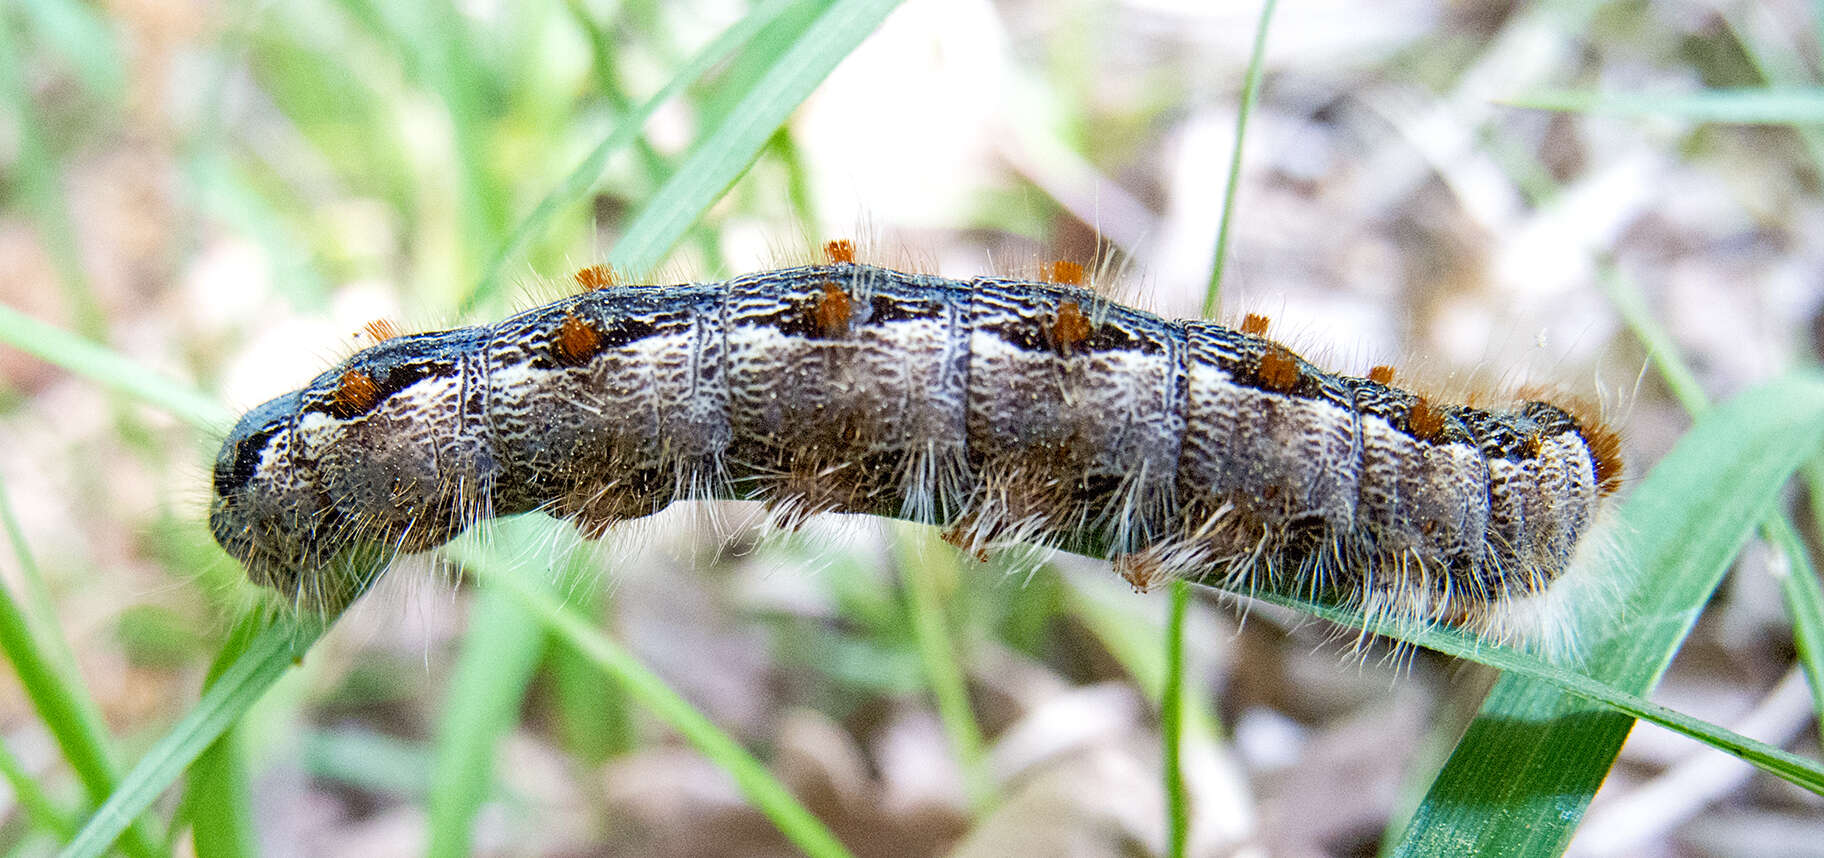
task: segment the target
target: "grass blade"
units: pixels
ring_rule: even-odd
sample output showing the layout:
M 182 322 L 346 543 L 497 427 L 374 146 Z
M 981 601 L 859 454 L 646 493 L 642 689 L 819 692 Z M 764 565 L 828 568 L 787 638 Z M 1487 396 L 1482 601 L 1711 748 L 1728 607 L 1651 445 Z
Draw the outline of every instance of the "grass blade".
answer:
M 182 816 L 190 821 L 194 849 L 199 855 L 216 856 L 257 855 L 258 851 L 242 732 L 243 719 L 238 715 L 231 724 L 189 767 Z M 261 625 L 256 614 L 247 614 L 235 627 L 211 666 L 205 680 L 205 687 L 212 686 L 246 649 Z
M 14 798 L 33 828 L 49 833 L 60 839 L 66 839 L 75 833 L 75 821 L 59 809 L 13 754 L 0 743 L 0 776 L 11 790 Z
M 1188 844 L 1189 816 L 1185 782 L 1182 767 L 1182 746 L 1184 735 L 1185 690 L 1184 685 L 1184 628 L 1188 611 L 1190 584 L 1182 579 L 1173 580 L 1171 591 L 1171 604 L 1166 637 L 1166 679 L 1162 697 L 1160 717 L 1164 759 L 1165 791 L 1167 800 L 1168 856 L 1184 858 Z
M 41 643 L 47 633 L 39 634 L 4 582 L 0 579 L 0 651 L 9 661 L 29 701 L 93 802 L 103 802 L 116 788 L 118 773 L 110 754 L 106 729 L 79 676 L 55 653 L 47 653 Z M 157 838 L 137 827 L 125 846 L 134 856 L 155 856 L 164 852 L 153 845 Z
M 473 820 L 494 784 L 493 764 L 500 739 L 512 729 L 544 647 L 544 635 L 536 617 L 530 615 L 517 600 L 494 586 L 483 587 L 470 612 L 469 624 L 453 674 L 438 731 L 429 792 L 430 856 L 458 856 L 470 854 Z M 531 578 L 536 574 L 524 562 L 513 565 L 514 573 Z
M 282 615 L 267 621 L 250 615 L 242 621 L 241 627 L 254 630 L 242 648 L 239 634 L 219 660 L 228 665 L 184 718 L 152 746 L 61 853 L 59 858 L 96 858 L 106 852 L 126 828 L 129 821 L 143 812 L 181 776 L 192 763 L 235 723 L 328 628 L 327 622 L 312 618 L 294 618 Z
M 1824 590 L 1821 586 L 1817 568 L 1810 561 L 1809 551 L 1792 525 L 1782 516 L 1772 520 L 1763 528 L 1768 539 L 1786 560 L 1786 566 L 1781 570 L 1780 581 L 1782 592 L 1793 626 L 1797 659 L 1805 673 L 1812 693 L 1814 714 L 1824 713 Z M 1819 729 L 1824 732 L 1824 722 L 1820 722 Z
M 899 0 L 838 0 L 784 50 L 766 72 L 755 79 L 721 124 L 703 140 L 628 226 L 608 261 L 615 269 L 637 275 L 650 270 L 716 200 L 751 166 L 776 130 L 838 64 L 864 40 L 898 4 Z
M 897 563 L 907 603 L 905 608 L 912 626 L 928 684 L 935 699 L 940 718 L 964 774 L 965 790 L 977 815 L 984 815 L 996 802 L 993 788 L 986 775 L 985 753 L 981 731 L 969 701 L 962 660 L 945 617 L 942 589 L 954 589 L 957 577 L 957 552 L 937 539 L 935 529 L 908 525 L 897 528 Z
M 559 212 L 586 199 L 600 177 L 610 158 L 639 139 L 646 122 L 656 111 L 727 58 L 792 5 L 792 0 L 767 0 L 699 51 L 676 72 L 668 83 L 620 121 L 614 132 L 596 146 L 586 158 L 523 219 L 495 256 L 474 290 L 459 303 L 461 312 L 468 313 L 498 290 L 507 267 Z
M 1235 142 L 1228 169 L 1224 199 L 1212 269 L 1202 308 L 1202 318 L 1213 318 L 1219 303 L 1221 281 L 1225 272 L 1228 247 L 1247 125 L 1259 93 L 1264 67 L 1264 52 L 1269 25 L 1278 0 L 1265 0 L 1258 21 L 1236 121 Z
M 622 684 L 630 695 L 674 729 L 723 771 L 728 773 L 748 800 L 769 818 L 798 849 L 815 858 L 835 858 L 850 854 L 819 820 L 800 804 L 756 759 L 613 640 L 604 635 L 541 586 L 536 586 L 514 568 L 533 546 L 499 537 L 502 531 L 496 527 L 493 543 L 483 550 L 472 538 L 455 544 L 448 552 L 485 583 L 512 594 L 551 634 Z M 537 534 L 528 534 L 536 545 Z
M 1824 123 L 1824 88 L 1769 88 L 1765 89 L 1732 89 L 1682 93 L 1603 93 L 1584 91 L 1540 91 L 1505 100 L 1506 104 L 1516 107 L 1553 111 L 1601 114 L 1629 117 L 1660 117 L 1710 123 L 1773 125 L 1812 125 Z
M 1586 643 L 1588 680 L 1636 696 L 1652 689 L 1734 556 L 1794 470 L 1824 442 L 1824 377 L 1803 373 L 1767 383 L 1704 415 L 1671 453 L 1644 478 L 1621 513 L 1621 561 L 1606 566 L 1620 601 L 1610 611 L 1587 611 L 1575 618 L 1578 638 Z M 1634 720 L 1533 675 L 1507 674 L 1498 683 L 1416 813 L 1395 855 L 1458 854 L 1465 850 L 1501 854 L 1559 854 L 1611 765 Z M 1811 788 L 1816 778 L 1792 774 L 1808 765 L 1792 756 L 1690 724 L 1683 724 L 1719 748 L 1733 753 L 1752 748 L 1764 766 Z M 1629 704 L 1643 717 L 1653 705 Z
M 168 378 L 123 355 L 63 329 L 27 316 L 0 303 L 0 341 L 89 379 L 104 387 L 122 392 L 168 412 L 194 426 L 210 431 L 221 431 L 234 417 L 213 399 Z

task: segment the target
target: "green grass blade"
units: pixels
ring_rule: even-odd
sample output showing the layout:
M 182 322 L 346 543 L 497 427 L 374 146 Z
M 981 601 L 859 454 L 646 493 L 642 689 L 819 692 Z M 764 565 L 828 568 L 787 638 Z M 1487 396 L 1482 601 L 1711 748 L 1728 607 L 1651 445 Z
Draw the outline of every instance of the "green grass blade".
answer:
M 1824 88 L 1768 88 L 1764 89 L 1734 89 L 1679 93 L 1603 93 L 1584 91 L 1539 91 L 1504 100 L 1505 104 L 1520 108 L 1634 117 L 1673 118 L 1707 123 L 1809 125 L 1824 123 Z
M 125 356 L 68 331 L 22 314 L 8 306 L 0 303 L 0 341 L 89 379 L 104 387 L 125 393 L 208 431 L 220 431 L 234 418 L 219 403 Z
M 1824 716 L 1824 585 L 1819 579 L 1808 550 L 1785 515 L 1775 513 L 1762 526 L 1764 537 L 1780 550 L 1786 565 L 1778 581 L 1792 622 L 1798 659 L 1814 695 L 1814 712 Z M 1670 336 L 1651 314 L 1639 289 L 1611 268 L 1602 279 L 1604 289 L 1652 360 L 1660 375 L 1686 410 L 1695 416 L 1711 406 L 1692 371 L 1671 343 Z M 1816 523 L 1824 522 L 1824 480 L 1824 465 L 1814 458 L 1804 469 Z
M 38 225 L 43 243 L 59 275 L 58 280 L 77 328 L 92 337 L 105 338 L 105 321 L 84 272 L 74 223 L 62 190 L 59 165 L 43 134 L 48 125 L 37 114 L 28 87 L 24 61 L 14 34 L 14 15 L 0 15 L 0 114 L 10 114 L 14 121 L 13 160 L 9 171 L 8 194 L 24 204 Z
M 565 751 L 585 765 L 596 765 L 633 749 L 637 741 L 633 708 L 624 690 L 569 647 L 550 647 L 545 657 L 559 734 Z M 588 562 L 588 552 L 574 551 L 564 565 L 558 586 L 578 612 L 585 616 L 609 616 L 607 589 L 598 585 L 595 567 Z
M 1167 855 L 1173 858 L 1184 858 L 1188 844 L 1189 808 L 1182 768 L 1182 746 L 1184 735 L 1185 685 L 1184 631 L 1190 595 L 1190 584 L 1183 579 L 1176 579 L 1171 585 L 1171 603 L 1166 636 L 1166 678 L 1162 696 L 1160 717 L 1164 759 L 1165 787 L 1167 803 L 1168 843 Z
M 1824 793 L 1824 765 L 1652 702 L 1639 695 L 1545 661 L 1528 653 L 1484 642 L 1455 629 L 1383 624 L 1369 626 L 1359 614 L 1331 607 L 1309 605 L 1282 596 L 1256 594 L 1260 600 L 1310 612 L 1333 623 L 1366 630 L 1551 685 L 1574 696 L 1661 726 L 1709 745 L 1808 790 Z
M 856 46 L 860 44 L 898 4 L 899 0 L 838 0 L 796 39 L 788 44 L 764 74 L 753 81 L 722 123 L 704 139 L 629 225 L 608 262 L 618 270 L 637 275 L 649 271 L 715 201 L 748 169 L 786 118 Z
M 730 56 L 792 5 L 792 0 L 767 0 L 700 50 L 678 70 L 667 84 L 621 120 L 614 132 L 605 139 L 555 188 L 521 222 L 498 252 L 476 287 L 459 305 L 465 314 L 498 291 L 505 271 L 531 241 L 543 232 L 560 211 L 583 202 L 597 183 L 610 158 L 638 140 L 646 122 L 658 109 Z
M 834 858 L 850 854 L 843 845 L 768 772 L 762 764 L 613 640 L 602 634 L 543 587 L 530 584 L 523 575 L 510 570 L 531 546 L 496 537 L 487 548 L 478 547 L 474 539 L 460 540 L 448 552 L 484 582 L 501 588 L 518 598 L 554 637 L 584 656 L 599 669 L 621 683 L 628 694 L 668 724 L 734 780 L 738 788 L 800 851 L 815 858 Z
M 1258 20 L 1236 122 L 1235 143 L 1228 168 L 1227 181 L 1212 269 L 1202 308 L 1202 318 L 1213 317 L 1218 307 L 1221 283 L 1226 267 L 1227 251 L 1231 230 L 1247 125 L 1258 96 L 1264 69 L 1264 50 L 1269 27 L 1277 0 L 1267 0 L 1264 4 Z
M 1824 377 L 1801 373 L 1765 384 L 1704 415 L 1666 458 L 1641 481 L 1619 517 L 1620 561 L 1604 565 L 1619 600 L 1608 610 L 1587 610 L 1575 618 L 1577 637 L 1586 645 L 1588 678 L 1626 694 L 1644 694 L 1653 687 L 1753 526 L 1764 516 L 1791 473 L 1824 442 Z M 1415 815 L 1395 855 L 1460 854 L 1465 851 L 1518 855 L 1560 854 L 1634 722 L 1540 678 L 1511 673 L 1500 680 Z M 1755 749 L 1775 769 L 1796 771 L 1805 764 L 1781 752 Z M 1706 740 L 1732 753 L 1753 745 L 1710 732 Z
M 76 832 L 75 820 L 58 808 L 41 787 L 29 774 L 14 755 L 0 742 L 0 779 L 4 779 L 32 827 L 51 834 L 59 840 L 66 840 Z
M 0 473 L 0 526 L 11 546 L 24 583 L 29 604 L 28 608 L 16 608 L 27 618 L 35 616 L 48 623 L 56 617 L 54 605 L 35 557 L 27 543 L 8 490 L 4 475 Z M 77 659 L 67 640 L 59 633 L 36 634 L 33 639 L 45 645 L 44 657 L 55 662 L 56 668 L 72 676 L 77 672 Z
M 190 823 L 194 850 L 199 855 L 224 858 L 259 855 L 252 803 L 252 787 L 247 770 L 245 749 L 238 722 L 231 726 L 204 751 L 188 769 L 183 815 Z
M 458 856 L 470 854 L 473 819 L 493 787 L 494 760 L 500 740 L 513 728 L 544 647 L 544 634 L 536 619 L 516 599 L 496 586 L 483 586 L 470 612 L 469 625 L 451 678 L 436 741 L 428 808 L 431 856 Z M 530 579 L 535 575 L 524 562 L 512 566 L 513 573 Z
M 958 579 L 957 552 L 937 539 L 934 528 L 906 525 L 896 528 L 897 564 L 906 598 L 906 611 L 912 626 L 922 664 L 943 725 L 964 775 L 965 789 L 973 809 L 982 816 L 995 805 L 996 798 L 985 768 L 986 753 L 981 732 L 970 704 L 962 659 L 943 610 L 945 590 L 954 591 Z
M 450 120 L 462 222 L 472 255 L 494 245 L 506 222 L 502 187 L 490 173 L 488 128 L 493 105 L 504 103 L 502 90 L 485 61 L 487 55 L 478 49 L 481 40 L 472 33 L 463 14 L 453 2 L 383 2 L 379 0 L 340 0 L 347 13 L 397 53 L 404 69 L 424 89 L 438 96 L 444 104 Z
M 235 640 L 223 654 L 227 666 L 186 716 L 151 747 L 60 854 L 61 858 L 96 858 L 106 852 L 126 828 L 129 821 L 140 814 L 184 774 L 187 768 L 254 704 L 275 681 L 327 630 L 327 623 L 317 619 L 280 616 L 271 620 L 244 619 L 242 627 L 257 629 L 242 649 Z
M 1817 568 L 1811 563 L 1809 551 L 1792 525 L 1783 517 L 1776 517 L 1764 528 L 1766 535 L 1786 560 L 1786 567 L 1781 571 L 1780 580 L 1783 595 L 1793 626 L 1797 659 L 1805 673 L 1812 693 L 1814 714 L 1824 714 L 1824 588 L 1820 582 Z M 1824 720 L 1817 726 L 1824 736 Z
M 50 633 L 37 630 L 4 582 L 0 579 L 0 651 L 10 663 L 29 701 L 93 802 L 100 803 L 116 790 L 118 772 L 110 755 L 108 736 L 102 720 L 79 675 L 53 652 L 47 653 L 43 642 Z M 135 856 L 155 856 L 164 852 L 151 844 L 157 839 L 139 827 L 124 845 Z
M 1181 579 L 1172 582 L 1171 605 L 1166 628 L 1165 678 L 1160 702 L 1164 789 L 1166 795 L 1168 856 L 1182 858 L 1188 847 L 1189 805 L 1182 768 L 1182 747 L 1185 736 L 1184 628 L 1190 595 L 1188 582 Z M 1249 120 L 1258 98 L 1263 75 L 1266 43 L 1277 0 L 1266 0 L 1258 17 L 1237 114 L 1233 147 L 1227 170 L 1224 198 L 1210 275 L 1201 309 L 1201 318 L 1212 318 L 1218 309 L 1236 208 L 1239 180 Z

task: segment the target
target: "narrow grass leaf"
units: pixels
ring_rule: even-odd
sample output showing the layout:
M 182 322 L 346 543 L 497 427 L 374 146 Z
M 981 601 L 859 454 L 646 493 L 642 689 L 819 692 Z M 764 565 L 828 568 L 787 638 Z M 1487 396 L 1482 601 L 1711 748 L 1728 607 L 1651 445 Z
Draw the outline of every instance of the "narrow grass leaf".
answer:
M 192 832 L 192 843 L 196 854 L 216 858 L 259 855 L 257 833 L 252 805 L 253 791 L 248 771 L 244 744 L 237 720 L 188 767 L 183 815 L 189 822 Z
M 507 540 L 495 539 L 486 549 L 475 544 L 480 540 L 464 539 L 449 548 L 449 554 L 483 581 L 513 594 L 540 620 L 546 630 L 623 685 L 628 694 L 668 724 L 733 779 L 742 793 L 802 852 L 814 858 L 834 858 L 850 854 L 842 844 L 768 772 L 762 764 L 613 640 L 602 634 L 543 587 L 530 586 L 521 574 L 506 570 L 528 546 L 509 544 Z
M 1185 736 L 1184 629 L 1189 600 L 1189 582 L 1180 578 L 1172 583 L 1171 604 L 1166 633 L 1166 671 L 1160 706 L 1163 749 L 1163 774 L 1167 808 L 1168 856 L 1183 858 L 1189 845 L 1189 805 L 1182 768 L 1182 747 Z M 1212 318 L 1218 310 L 1236 205 L 1243 154 L 1249 121 L 1260 91 L 1268 35 L 1277 0 L 1265 0 L 1258 17 L 1238 110 L 1232 151 L 1227 170 L 1223 204 L 1210 275 L 1201 309 L 1202 318 Z
M 1824 376 L 1798 373 L 1760 386 L 1705 414 L 1673 450 L 1639 484 L 1620 514 L 1618 559 L 1603 570 L 1618 598 L 1609 610 L 1587 610 L 1573 620 L 1588 657 L 1584 667 L 1593 684 L 1636 696 L 1651 690 L 1754 525 L 1763 518 L 1792 472 L 1824 442 Z M 1499 855 L 1555 855 L 1561 853 L 1588 803 L 1614 761 L 1636 715 L 1644 718 L 1652 705 L 1629 704 L 1636 711 L 1621 715 L 1539 676 L 1509 672 L 1498 683 L 1422 803 L 1395 854 L 1410 856 L 1476 852 Z M 1760 759 L 1759 764 L 1811 789 L 1816 783 L 1815 766 L 1786 753 L 1654 712 L 1724 750 Z
M 1824 793 L 1824 765 L 1664 706 L 1581 673 L 1565 669 L 1523 651 L 1484 642 L 1455 629 L 1408 624 L 1366 623 L 1359 613 L 1270 594 L 1254 594 L 1257 599 L 1314 614 L 1328 621 L 1381 635 L 1552 685 L 1577 697 L 1672 730 L 1740 758 L 1776 776 L 1814 792 Z
M 32 828 L 51 834 L 60 841 L 66 840 L 76 832 L 75 820 L 57 807 L 37 781 L 33 779 L 16 757 L 0 742 L 0 779 L 4 779 Z
M 1246 130 L 1254 106 L 1257 101 L 1264 71 L 1264 54 L 1269 25 L 1278 0 L 1266 0 L 1258 19 L 1236 122 L 1235 142 L 1228 168 L 1224 200 L 1211 273 L 1202 308 L 1202 318 L 1209 318 L 1215 315 L 1219 302 L 1221 281 L 1226 267 L 1227 251 L 1235 207 Z
M 788 43 L 768 70 L 750 83 L 735 107 L 715 130 L 703 139 L 629 226 L 608 262 L 618 270 L 638 274 L 650 270 L 662 260 L 662 251 L 668 250 L 731 185 L 747 170 L 792 111 L 808 97 L 838 63 L 873 32 L 900 0 L 838 0 L 795 40 Z M 659 248 L 660 255 L 640 251 Z
M 253 629 L 243 649 L 233 640 L 220 661 L 227 666 L 186 715 L 148 750 L 60 854 L 61 858 L 95 858 L 106 853 L 132 820 L 146 809 L 186 772 L 187 768 L 252 707 L 275 681 L 328 629 L 326 621 L 282 615 L 269 619 L 244 617 L 241 628 Z
M 1190 596 L 1190 583 L 1183 579 L 1175 579 L 1171 587 L 1171 602 L 1166 637 L 1166 673 L 1160 717 L 1164 760 L 1165 791 L 1167 800 L 1168 856 L 1183 858 L 1188 845 L 1189 807 L 1182 767 L 1182 746 L 1184 735 L 1185 684 L 1184 629 Z
M 549 674 L 558 732 L 566 752 L 586 765 L 595 765 L 634 749 L 637 738 L 632 706 L 624 690 L 569 647 L 551 647 L 547 649 L 545 665 Z M 598 585 L 595 567 L 587 562 L 588 552 L 572 551 L 562 568 L 558 586 L 578 612 L 586 616 L 608 616 L 609 599 L 605 588 Z
M 118 772 L 110 754 L 107 732 L 79 674 L 54 652 L 46 652 L 44 642 L 48 633 L 39 633 L 4 581 L 0 579 L 0 654 L 4 654 L 33 708 L 59 747 L 92 802 L 101 803 L 117 789 Z M 147 830 L 137 827 L 124 846 L 134 856 L 154 856 L 162 853 Z
M 1776 512 L 1762 525 L 1763 536 L 1779 550 L 1785 565 L 1778 572 L 1782 594 L 1792 623 L 1798 660 L 1814 695 L 1814 711 L 1824 716 L 1824 583 L 1820 582 L 1808 550 L 1785 514 Z M 1686 410 L 1695 416 L 1711 406 L 1695 375 L 1672 344 L 1671 336 L 1650 313 L 1639 290 L 1611 266 L 1600 280 L 1607 295 L 1646 350 L 1659 374 Z M 1824 460 L 1813 458 L 1803 469 L 1816 523 L 1824 523 Z
M 1824 123 L 1824 88 L 1771 88 L 1767 89 L 1734 89 L 1676 93 L 1605 93 L 1586 91 L 1539 91 L 1504 100 L 1507 105 L 1524 108 L 1633 117 L 1673 118 L 1709 123 L 1778 125 L 1813 125 Z
M 493 585 L 482 587 L 469 613 L 469 622 L 441 712 L 429 791 L 430 856 L 459 856 L 470 854 L 474 817 L 494 786 L 494 761 L 500 741 L 516 722 L 527 688 L 543 651 L 544 633 L 536 618 L 515 598 Z M 522 562 L 503 568 L 503 573 L 536 578 L 535 564 Z
M 934 528 L 911 525 L 896 527 L 896 563 L 906 595 L 906 606 L 926 676 L 942 722 L 964 774 L 965 789 L 973 809 L 981 816 L 993 807 L 996 799 L 986 771 L 984 741 L 968 697 L 964 665 L 943 610 L 946 588 L 954 589 L 958 575 L 956 550 L 938 540 Z
M 1797 659 L 1806 676 L 1812 693 L 1814 714 L 1824 715 L 1824 591 L 1816 567 L 1811 563 L 1809 551 L 1793 526 L 1782 516 L 1770 522 L 1765 529 L 1768 537 L 1785 561 L 1779 577 L 1783 595 L 1793 626 Z M 1820 721 L 1818 728 L 1824 738 L 1824 721 Z
M 9 146 L 12 155 L 8 179 L 8 197 L 23 204 L 37 224 L 45 248 L 59 276 L 58 282 L 78 329 L 95 338 L 105 338 L 105 321 L 84 273 L 73 219 L 61 186 L 61 168 L 44 135 L 49 125 L 39 116 L 29 90 L 25 61 L 14 33 L 14 15 L 0 15 L 0 116 L 11 114 L 13 124 Z
M 662 88 L 620 120 L 613 133 L 596 146 L 586 158 L 523 219 L 497 253 L 476 287 L 461 303 L 460 310 L 467 314 L 498 291 L 507 266 L 517 259 L 528 244 L 546 229 L 559 212 L 583 202 L 599 180 L 610 158 L 640 139 L 644 125 L 654 112 L 726 59 L 793 4 L 791 0 L 768 0 L 756 6 L 746 17 L 731 26 L 687 61 Z
M 0 304 L 0 341 L 82 376 L 107 388 L 119 391 L 170 413 L 194 426 L 210 431 L 220 431 L 233 417 L 216 401 L 159 373 L 128 357 L 71 332 L 27 316 L 4 304 Z

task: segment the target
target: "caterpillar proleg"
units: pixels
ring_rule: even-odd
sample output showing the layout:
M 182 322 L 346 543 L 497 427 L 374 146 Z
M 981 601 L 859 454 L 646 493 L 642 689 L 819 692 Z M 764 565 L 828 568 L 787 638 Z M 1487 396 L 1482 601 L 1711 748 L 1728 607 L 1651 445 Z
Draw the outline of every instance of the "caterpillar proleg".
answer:
M 1266 335 L 1266 320 L 1251 316 L 1238 331 L 1212 322 L 1170 320 L 1114 303 L 1078 286 L 1074 266 L 1049 269 L 1053 282 L 1001 278 L 949 279 L 856 263 L 845 242 L 832 243 L 827 264 L 766 271 L 711 284 L 616 285 L 611 277 L 578 278 L 593 289 L 486 325 L 394 337 L 355 354 L 303 387 L 251 410 L 230 433 L 215 464 L 211 530 L 257 582 L 311 604 L 351 599 L 395 554 L 436 548 L 478 519 L 542 509 L 572 518 L 589 533 L 698 497 L 763 500 L 787 519 L 827 512 L 892 516 L 944 527 L 947 540 L 972 553 L 1013 541 L 1108 557 L 1137 588 L 1184 575 L 1232 587 L 1313 593 L 1424 621 L 1488 629 L 1503 605 L 1540 594 L 1566 570 L 1621 476 L 1617 437 L 1596 419 L 1538 400 L 1496 410 L 1445 403 L 1395 387 L 1385 367 L 1362 379 L 1323 371 Z

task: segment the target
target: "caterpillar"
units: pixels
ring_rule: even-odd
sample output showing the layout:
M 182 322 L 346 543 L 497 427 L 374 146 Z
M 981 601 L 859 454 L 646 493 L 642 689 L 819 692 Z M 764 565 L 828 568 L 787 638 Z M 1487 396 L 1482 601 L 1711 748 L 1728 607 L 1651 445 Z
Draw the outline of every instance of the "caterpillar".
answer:
M 1181 575 L 1233 588 L 1305 593 L 1417 619 L 1491 630 L 1503 606 L 1538 595 L 1564 573 L 1622 475 L 1617 434 L 1578 408 L 1528 400 L 1501 410 L 1450 404 L 1393 386 L 1393 370 L 1377 366 L 1365 379 L 1323 371 L 1267 335 L 1268 320 L 1250 315 L 1237 330 L 1206 321 L 1172 321 L 1118 304 L 1081 287 L 1081 268 L 1058 262 L 1038 281 L 1002 278 L 955 280 L 856 263 L 848 241 L 829 243 L 826 263 L 767 271 L 711 284 L 621 285 L 601 266 L 577 274 L 586 291 L 490 324 L 388 338 L 246 414 L 227 436 L 214 466 L 210 529 L 254 580 L 300 602 L 337 605 L 355 597 L 398 554 L 435 549 L 478 520 L 540 509 L 574 519 L 588 536 L 688 498 L 760 499 L 788 522 L 825 511 L 890 516 L 942 526 L 946 540 L 977 556 L 1002 543 L 1035 543 L 1108 558 L 1138 590 Z

